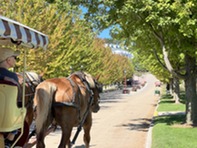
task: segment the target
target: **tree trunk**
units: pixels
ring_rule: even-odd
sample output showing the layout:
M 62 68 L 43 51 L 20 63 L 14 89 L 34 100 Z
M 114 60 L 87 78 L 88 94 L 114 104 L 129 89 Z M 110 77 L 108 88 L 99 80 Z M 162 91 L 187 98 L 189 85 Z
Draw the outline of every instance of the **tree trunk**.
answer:
M 185 71 L 186 69 L 186 76 L 184 77 L 185 83 L 186 101 L 186 123 L 188 124 L 197 125 L 197 103 L 196 86 L 196 75 L 195 70 L 196 58 L 191 56 L 187 54 L 185 54 L 185 60 L 186 66 Z M 171 73 L 172 75 L 176 77 L 177 75 L 177 74 L 174 70 L 168 58 L 168 52 L 167 52 L 164 44 L 162 44 L 162 49 L 165 63 L 167 68 Z M 194 53 L 193 55 L 195 55 L 195 50 Z
M 171 78 L 169 83 L 170 87 L 170 94 L 173 95 L 174 91 L 173 79 Z
M 186 66 L 186 71 L 187 75 L 185 80 L 186 102 L 186 123 L 188 124 L 197 125 L 197 109 L 196 104 L 197 106 L 196 89 L 196 81 L 195 66 L 196 60 L 195 58 L 190 56 L 191 55 L 185 55 L 185 63 L 187 63 Z
M 174 96 L 175 102 L 176 104 L 180 103 L 180 90 L 179 83 L 179 79 L 180 78 L 174 77 Z

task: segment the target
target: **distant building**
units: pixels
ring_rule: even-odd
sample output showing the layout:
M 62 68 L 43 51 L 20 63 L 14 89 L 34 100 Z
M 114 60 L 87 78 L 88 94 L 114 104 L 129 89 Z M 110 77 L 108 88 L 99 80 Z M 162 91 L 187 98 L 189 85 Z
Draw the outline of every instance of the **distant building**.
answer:
M 113 53 L 116 54 L 117 54 L 128 57 L 129 58 L 133 58 L 133 55 L 129 52 L 121 48 L 121 46 L 113 44 L 105 44 L 105 47 L 110 47 Z

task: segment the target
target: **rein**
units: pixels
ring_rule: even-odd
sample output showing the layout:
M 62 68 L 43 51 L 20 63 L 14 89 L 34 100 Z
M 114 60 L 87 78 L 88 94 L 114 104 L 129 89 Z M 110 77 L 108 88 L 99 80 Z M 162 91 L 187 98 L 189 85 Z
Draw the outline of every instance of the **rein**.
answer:
M 82 129 L 82 127 L 89 112 L 90 108 L 91 104 L 92 106 L 93 101 L 93 97 L 91 96 L 89 101 L 88 104 L 87 108 L 81 121 L 77 128 L 77 130 L 75 134 L 71 143 L 73 145 L 74 145 L 77 138 L 79 134 Z
M 89 112 L 90 108 L 91 107 L 93 103 L 93 101 L 94 97 L 93 99 L 93 93 L 89 84 L 85 78 L 83 74 L 83 77 L 80 73 L 80 75 L 78 75 L 81 80 L 86 87 L 89 93 L 90 93 L 90 97 L 88 103 L 88 105 L 82 119 L 77 128 L 77 130 L 74 136 L 72 141 L 71 142 L 72 145 L 74 145 L 77 138 L 79 134 L 82 129 L 82 127 Z
M 72 145 L 74 145 L 77 138 L 79 134 L 82 129 L 82 127 L 87 117 L 90 110 L 90 108 L 92 105 L 94 101 L 94 94 L 91 88 L 89 83 L 88 82 L 85 78 L 85 75 L 86 74 L 78 72 L 80 73 L 73 73 L 75 74 L 79 77 L 81 81 L 84 85 L 90 95 L 88 102 L 88 104 L 84 114 L 83 115 L 81 120 L 80 117 L 80 107 L 74 103 L 74 100 L 74 99 L 72 99 L 73 101 L 71 102 L 54 102 L 53 106 L 60 106 L 65 105 L 70 107 L 74 107 L 79 110 L 79 116 L 80 122 L 77 128 L 77 130 L 71 142 Z M 76 94 L 74 91 L 74 86 L 76 85 L 71 78 L 72 77 L 68 77 L 67 79 L 70 83 L 72 87 L 73 94 L 73 98 L 74 98 L 75 98 Z M 77 85 L 77 87 L 81 88 L 82 86 Z M 79 102 L 80 104 L 80 100 L 79 98 Z

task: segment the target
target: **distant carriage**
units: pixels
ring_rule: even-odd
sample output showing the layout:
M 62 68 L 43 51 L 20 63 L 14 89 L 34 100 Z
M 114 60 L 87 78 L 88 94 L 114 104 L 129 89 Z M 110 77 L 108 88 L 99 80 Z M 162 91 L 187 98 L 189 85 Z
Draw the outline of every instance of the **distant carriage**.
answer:
M 161 82 L 160 81 L 156 81 L 155 83 L 155 87 L 160 87 L 161 86 Z
M 156 81 L 155 84 L 155 89 L 154 93 L 155 95 L 159 95 L 160 96 L 161 91 L 160 93 L 161 82 L 160 81 Z

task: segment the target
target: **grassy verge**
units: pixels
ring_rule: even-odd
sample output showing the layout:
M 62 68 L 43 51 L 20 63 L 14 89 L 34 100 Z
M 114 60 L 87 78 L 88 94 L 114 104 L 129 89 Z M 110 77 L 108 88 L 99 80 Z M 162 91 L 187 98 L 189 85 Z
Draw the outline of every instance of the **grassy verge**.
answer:
M 152 148 L 197 148 L 197 139 L 196 141 L 197 133 L 197 128 L 190 127 L 183 124 L 185 121 L 185 115 L 168 115 L 166 116 L 156 116 L 154 120 L 154 125 L 152 133 Z M 181 96 L 181 103 L 179 104 L 175 104 L 175 102 L 172 97 L 173 96 L 167 95 L 163 95 L 161 98 L 159 105 L 157 109 L 158 112 L 169 111 L 185 111 L 185 107 L 184 100 L 185 100 L 184 93 L 182 93 Z
M 152 148 L 197 148 L 197 139 L 196 141 L 197 133 L 197 128 L 187 127 L 183 127 L 185 126 L 181 124 L 184 122 L 185 118 L 185 116 L 183 115 L 173 115 L 169 116 L 155 117 L 154 128 L 153 127 L 152 140 Z
M 157 109 L 158 112 L 165 111 L 185 111 L 185 105 L 183 100 L 183 96 L 180 98 L 182 98 L 180 102 L 182 103 L 176 104 L 171 95 L 162 95 L 162 97 L 161 97 L 159 105 Z

